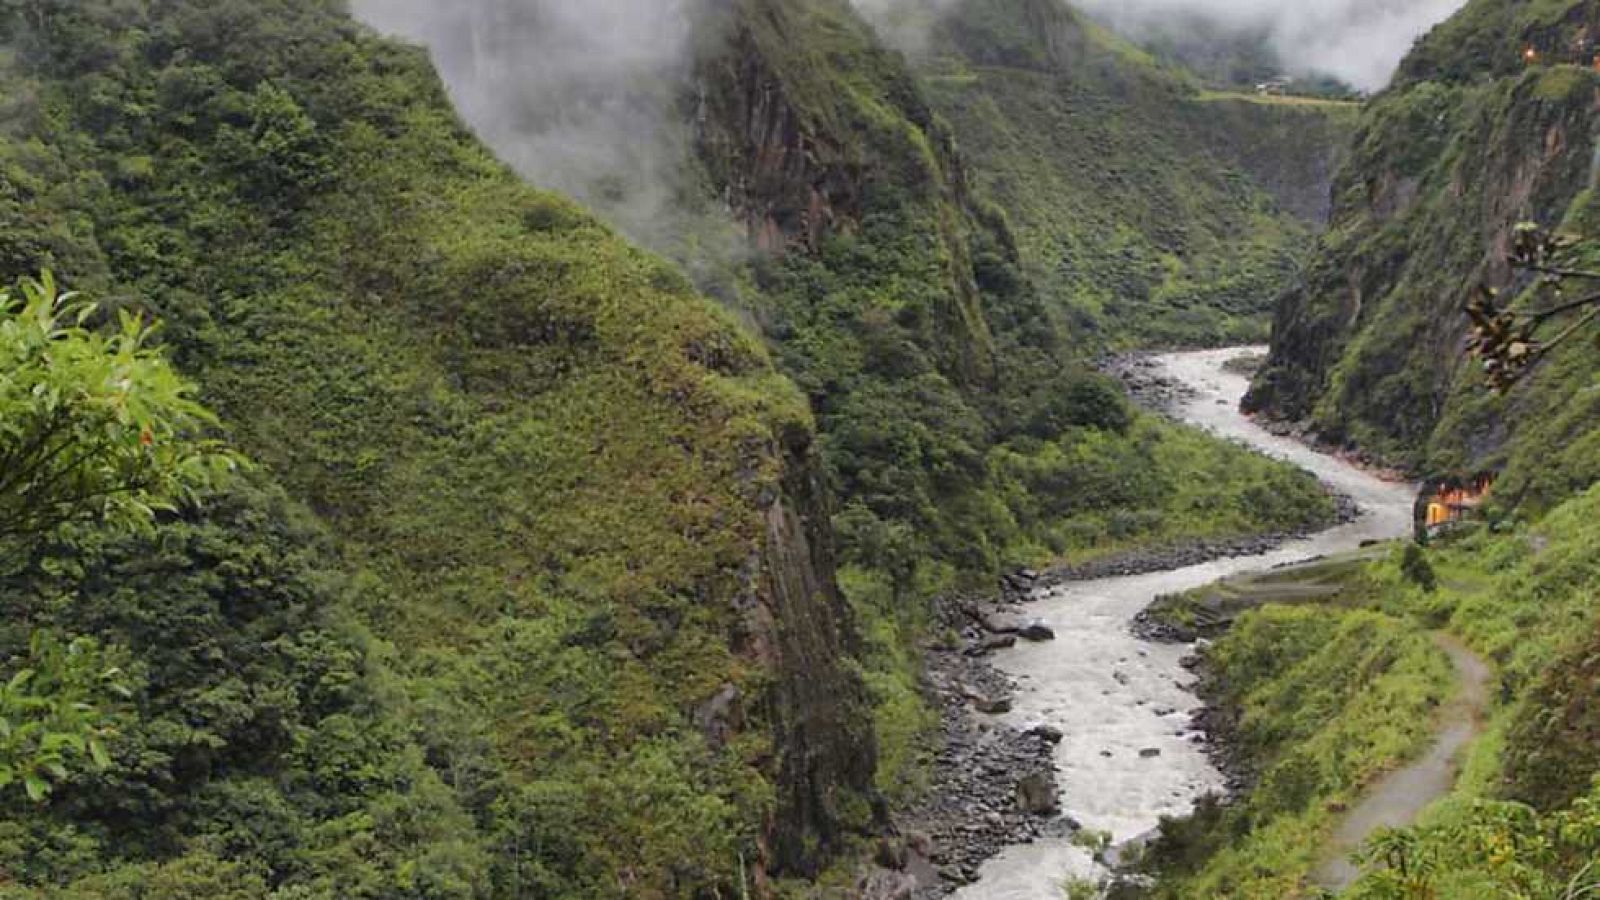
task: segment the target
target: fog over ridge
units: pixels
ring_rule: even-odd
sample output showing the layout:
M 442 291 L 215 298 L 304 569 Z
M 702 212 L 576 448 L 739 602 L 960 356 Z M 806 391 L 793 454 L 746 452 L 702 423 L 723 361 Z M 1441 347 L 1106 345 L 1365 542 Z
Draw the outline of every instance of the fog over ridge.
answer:
M 1183 17 L 1198 17 L 1222 28 L 1242 33 L 1259 33 L 1265 37 L 1287 72 L 1295 74 L 1331 74 L 1360 89 L 1374 92 L 1385 86 L 1416 39 L 1463 7 L 1467 0 L 1078 0 L 1079 6 L 1135 40 L 1153 34 L 1168 34 Z
M 692 74 L 695 14 L 704 0 L 375 0 L 351 0 L 354 14 L 375 28 L 427 46 L 463 120 L 507 163 L 535 184 L 573 196 L 643 243 L 655 243 L 674 206 L 689 154 L 689 124 L 677 109 Z

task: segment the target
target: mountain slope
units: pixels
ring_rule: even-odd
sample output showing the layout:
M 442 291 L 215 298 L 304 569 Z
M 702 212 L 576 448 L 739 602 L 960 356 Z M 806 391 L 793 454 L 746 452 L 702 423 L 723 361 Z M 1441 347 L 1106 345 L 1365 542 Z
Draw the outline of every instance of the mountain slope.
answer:
M 1505 263 L 1512 227 L 1527 219 L 1594 238 L 1593 165 L 1600 82 L 1587 54 L 1570 49 L 1600 23 L 1594 3 L 1569 2 L 1513 3 L 1479 0 L 1428 36 L 1405 63 L 1394 86 L 1364 111 L 1355 151 L 1337 183 L 1334 221 L 1303 283 L 1278 308 L 1271 361 L 1248 402 L 1281 418 L 1304 420 L 1332 441 L 1352 443 L 1402 465 L 1438 472 L 1506 467 L 1500 494 L 1537 510 L 1600 477 L 1600 447 L 1595 444 L 1600 405 L 1592 388 L 1600 356 L 1582 341 L 1569 347 L 1505 399 L 1484 390 L 1477 365 L 1460 351 L 1469 326 L 1464 307 L 1482 283 L 1522 290 L 1527 284 L 1513 280 Z M 1529 46 L 1539 55 L 1532 66 L 1523 57 Z
M 1346 137 L 1351 111 L 1341 104 L 1276 102 L 1204 93 L 1189 79 L 1107 33 L 1059 0 L 1030 0 L 1020 3 L 961 0 L 938 21 L 922 68 L 936 107 L 951 120 L 979 182 L 1006 210 L 1019 235 L 1023 259 L 1047 298 L 1095 343 L 1200 344 L 1260 338 L 1269 304 L 1290 280 L 1325 217 L 1327 186 Z
M 54 266 L 68 282 L 167 321 L 169 343 L 239 445 L 332 533 L 319 615 L 359 622 L 377 638 L 327 677 L 378 678 L 361 716 L 293 701 L 281 743 L 256 743 L 252 732 L 221 732 L 205 766 L 169 776 L 140 760 L 137 741 L 118 745 L 118 778 L 40 811 L 11 806 L 5 816 L 32 864 L 10 872 L 28 883 L 61 883 L 118 867 L 207 854 L 310 896 L 477 896 L 531 891 L 548 896 L 596 896 L 623 881 L 642 896 L 740 890 L 746 870 L 811 871 L 870 819 L 873 744 L 847 616 L 834 581 L 828 518 L 805 400 L 773 370 L 765 351 L 667 265 L 630 247 L 571 203 L 520 184 L 461 129 L 422 55 L 376 39 L 328 3 L 76 3 L 39 18 L 8 10 L 4 218 L 0 256 L 20 272 Z M 402 809 L 362 809 L 419 774 L 452 817 L 419 809 L 460 845 L 433 852 L 390 822 Z M 43 849 L 76 833 L 108 836 L 153 825 L 142 797 L 160 797 L 161 841 L 83 844 L 70 859 Z M 340 869 L 342 834 L 353 840 L 415 840 L 414 862 L 378 855 Z M 198 689 L 196 672 L 155 669 L 143 717 Z M 274 829 L 281 853 L 210 839 L 235 819 Z M 211 559 L 173 560 L 177 577 L 206 579 Z M 407 775 L 372 761 L 405 751 L 421 772 Z M 299 626 L 272 619 L 259 639 L 289 641 Z M 29 590 L 4 595 L 14 613 L 49 596 Z M 302 785 L 298 760 L 307 754 L 327 780 Z M 245 595 L 222 594 L 224 622 L 237 622 Z M 127 641 L 127 630 L 68 616 L 73 623 Z M 265 817 L 255 807 L 309 809 L 301 818 Z M 224 526 L 215 540 L 228 547 L 250 536 Z M 113 879 L 177 877 L 136 867 Z M 244 691 L 267 691 L 269 683 L 241 671 Z M 205 638 L 180 629 L 167 636 L 182 645 Z

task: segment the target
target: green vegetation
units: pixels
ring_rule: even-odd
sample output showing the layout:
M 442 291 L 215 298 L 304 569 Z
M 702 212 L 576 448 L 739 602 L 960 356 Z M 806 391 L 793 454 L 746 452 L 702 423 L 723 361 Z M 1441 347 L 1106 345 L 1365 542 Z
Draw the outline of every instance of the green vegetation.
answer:
M 153 331 L 125 312 L 109 336 L 83 327 L 98 312 L 93 305 L 58 295 L 48 272 L 41 281 L 23 280 L 17 300 L 0 287 L 0 444 L 0 566 L 0 576 L 11 574 L 8 566 L 69 526 L 91 524 L 112 532 L 148 531 L 157 509 L 170 510 L 172 503 L 218 482 L 233 461 L 199 433 L 214 419 L 189 396 L 194 392 L 147 343 Z M 0 792 L 17 783 L 30 801 L 41 802 L 86 761 L 103 770 L 110 765 L 106 703 L 129 694 L 121 672 L 91 637 L 66 638 L 40 627 L 28 635 L 26 652 L 11 656 L 0 692 Z M 9 625 L 24 630 L 25 618 Z
M 58 295 L 51 275 L 41 281 L 25 280 L 20 286 L 21 298 L 13 299 L 9 289 L 0 289 L 0 429 L 0 541 L 16 543 L 45 536 L 67 523 L 95 519 L 110 527 L 132 529 L 147 526 L 157 507 L 214 481 L 228 465 L 228 458 L 198 436 L 215 419 L 191 398 L 195 387 L 181 379 L 162 357 L 148 348 L 154 332 L 131 313 L 122 310 L 114 329 L 104 334 L 83 326 L 98 313 L 95 306 Z
M 1417 752 L 1431 736 L 1431 708 L 1450 692 L 1450 674 L 1425 636 L 1437 628 L 1459 636 L 1494 666 L 1496 681 L 1488 733 L 1474 746 L 1453 794 L 1429 809 L 1414 830 L 1380 833 L 1369 848 L 1365 874 L 1347 895 L 1366 898 L 1514 896 L 1562 898 L 1568 884 L 1587 885 L 1596 873 L 1584 869 L 1600 850 L 1590 786 L 1600 774 L 1600 700 L 1593 675 L 1600 630 L 1591 590 L 1600 575 L 1600 488 L 1566 501 L 1535 526 L 1475 530 L 1426 551 L 1407 545 L 1374 564 L 1342 569 L 1340 594 L 1331 601 L 1265 606 L 1244 614 L 1211 653 L 1224 703 L 1239 713 L 1239 744 L 1261 779 L 1245 800 L 1229 807 L 1207 807 L 1192 821 L 1169 824 L 1158 850 L 1165 896 L 1311 897 L 1302 878 L 1318 863 L 1337 815 L 1371 778 Z M 1347 629 L 1371 629 L 1354 644 L 1340 643 Z
M 1292 605 L 1330 603 L 1352 596 L 1351 576 L 1360 571 L 1373 556 L 1368 550 L 1290 567 L 1242 574 L 1185 592 L 1158 597 L 1145 611 L 1150 620 L 1196 639 L 1215 637 L 1229 629 L 1239 616 L 1267 604 Z
M 56 789 L 0 793 L 0 864 L 7 896 L 446 897 L 740 896 L 769 874 L 808 878 L 873 824 L 876 794 L 915 786 L 915 737 L 931 720 L 915 687 L 925 599 L 939 589 L 988 582 L 1001 568 L 1161 541 L 1297 527 L 1327 517 L 1331 504 L 1307 475 L 1135 412 L 1115 387 L 1081 367 L 1023 269 L 1002 216 L 966 183 L 960 156 L 899 56 L 884 51 L 844 4 L 749 0 L 735 8 L 735 63 L 762 67 L 807 146 L 833 186 L 836 229 L 782 233 L 789 248 L 733 279 L 726 300 L 763 327 L 765 346 L 665 262 L 632 248 L 573 204 L 520 183 L 465 133 L 422 54 L 373 37 L 328 0 L 25 1 L 1 6 L 0 271 L 56 270 L 65 284 L 103 299 L 115 325 L 24 296 L 22 322 L 70 333 L 95 353 L 56 356 L 38 371 L 88 386 L 87 404 L 47 387 L 46 439 L 172 496 L 72 494 L 65 506 L 1 481 L 33 532 L 81 513 L 155 516 L 141 531 L 91 524 L 49 529 L 0 569 L 0 655 L 61 662 L 59 677 L 16 680 L 0 702 L 41 712 L 39 691 L 80 703 L 92 679 L 120 666 L 130 696 L 92 721 L 105 768 L 41 764 Z M 756 169 L 735 76 L 707 100 L 726 143 L 707 137 L 706 177 L 731 184 Z M 107 412 L 104 392 L 122 383 L 107 364 L 144 379 L 173 415 Z M 190 480 L 222 453 L 209 434 L 251 458 L 253 470 L 213 482 Z M 160 349 L 195 386 L 158 364 L 145 322 L 161 320 Z M 0 430 L 12 428 L 15 398 L 0 381 Z M 8 461 L 38 454 L 26 437 L 0 446 Z M 835 549 L 849 596 L 835 588 Z
M 1477 0 L 1422 41 L 1403 67 L 1396 86 L 1373 100 L 1363 113 L 1350 161 L 1337 182 L 1334 222 L 1300 287 L 1279 308 L 1272 361 L 1256 384 L 1250 403 L 1277 416 L 1308 420 L 1328 438 L 1360 446 L 1399 465 L 1430 473 L 1466 473 L 1503 468 L 1500 492 L 1533 514 L 1547 510 L 1600 476 L 1600 395 L 1592 389 L 1600 369 L 1600 354 L 1590 342 L 1571 342 L 1553 351 L 1540 369 L 1503 397 L 1484 390 L 1481 367 L 1460 353 L 1473 324 L 1464 312 L 1485 284 L 1498 288 L 1507 303 L 1528 307 L 1530 283 L 1505 265 L 1519 225 L 1529 221 L 1586 239 L 1597 236 L 1592 174 L 1594 73 L 1591 55 L 1570 50 L 1584 35 L 1592 12 L 1582 3 Z M 1531 66 L 1522 55 L 1531 46 L 1539 56 Z
M 767 521 L 803 498 L 811 415 L 756 344 L 662 263 L 631 249 L 571 204 L 520 185 L 461 130 L 423 56 L 368 36 L 330 5 L 315 2 L 131 4 L 56 3 L 42 19 L 10 6 L 0 24 L 14 49 L 3 77 L 14 129 L 0 145 L 4 183 L 0 257 L 25 269 L 50 265 L 69 283 L 166 322 L 166 346 L 264 475 L 164 517 L 154 534 L 124 538 L 87 530 L 41 548 L 3 587 L 9 652 L 27 646 L 26 621 L 130 649 L 135 701 L 111 742 L 108 774 L 68 779 L 43 810 L 12 803 L 0 810 L 0 858 L 15 883 L 69 891 L 206 895 L 221 882 L 314 896 L 597 895 L 626 880 L 640 897 L 737 889 L 745 871 L 801 867 L 837 848 L 844 827 L 863 824 L 872 750 L 860 687 L 848 673 L 831 609 L 831 572 L 808 576 L 809 556 L 777 545 Z M 790 579 L 817 586 L 787 600 L 783 638 L 769 645 L 760 612 Z M 695 714 L 730 684 L 743 701 L 717 718 Z M 804 683 L 780 666 L 806 640 Z
M 1452 691 L 1452 667 L 1422 629 L 1401 618 L 1367 610 L 1273 605 L 1247 615 L 1207 654 L 1220 694 L 1212 699 L 1237 713 L 1234 749 L 1243 765 L 1259 777 L 1245 800 L 1226 806 L 1207 801 L 1191 819 L 1166 822 L 1146 862 L 1161 866 L 1163 881 L 1157 895 L 1165 897 L 1284 898 L 1303 895 L 1302 881 L 1319 861 L 1323 841 L 1337 814 L 1377 776 L 1426 745 L 1432 734 L 1430 711 Z
M 925 78 L 936 106 L 952 123 L 982 187 L 1002 205 L 1016 228 L 1026 270 L 1070 328 L 1099 344 L 1212 345 L 1263 339 L 1271 303 L 1293 278 L 1310 248 L 1326 201 L 1327 184 L 1352 117 L 1345 107 L 1311 104 L 1271 105 L 1220 99 L 1099 28 L 1057 0 L 1029 0 L 1023 3 L 964 0 L 940 26 Z

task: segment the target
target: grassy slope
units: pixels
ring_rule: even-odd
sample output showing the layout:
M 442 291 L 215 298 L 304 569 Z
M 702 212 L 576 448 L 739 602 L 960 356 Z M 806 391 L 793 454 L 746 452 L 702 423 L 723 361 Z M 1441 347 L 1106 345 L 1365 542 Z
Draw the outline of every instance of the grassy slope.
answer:
M 52 265 L 72 284 L 115 296 L 167 320 L 169 341 L 242 447 L 335 533 L 345 589 L 338 600 L 393 650 L 388 712 L 468 813 L 454 881 L 431 889 L 429 861 L 331 873 L 310 895 L 465 896 L 520 887 L 549 896 L 595 896 L 625 877 L 642 896 L 737 887 L 741 866 L 759 863 L 763 823 L 785 803 L 773 787 L 783 749 L 771 744 L 782 710 L 767 700 L 770 674 L 746 655 L 736 599 L 763 592 L 752 567 L 784 472 L 780 445 L 803 456 L 812 420 L 801 395 L 774 372 L 764 349 L 664 264 L 631 248 L 570 203 L 521 185 L 462 131 L 422 55 L 369 37 L 325 3 L 87 4 L 54 15 L 43 34 L 8 20 L 20 47 L 6 94 L 16 115 L 6 137 L 4 259 L 19 272 Z M 709 748 L 689 714 L 728 683 L 741 687 L 750 708 L 727 749 Z M 194 850 L 209 815 L 193 806 L 194 781 L 163 786 L 190 821 L 165 848 L 128 848 L 132 861 Z M 62 880 L 115 864 L 108 847 L 32 870 L 31 878 Z M 286 780 L 289 764 L 267 755 L 243 771 L 221 767 L 210 778 Z M 52 828 L 111 828 L 110 814 L 62 807 Z M 835 783 L 828 814 L 863 821 L 866 802 Z M 326 833 L 306 829 L 292 839 L 315 852 L 335 845 Z M 257 858 L 273 882 L 310 875 Z M 811 678 L 826 681 L 839 661 L 818 656 Z M 295 740 L 313 740 L 320 720 L 301 722 Z M 849 689 L 835 696 L 837 714 L 851 717 Z M 330 736 L 327 752 L 354 752 L 352 742 Z
M 1324 184 L 1350 119 L 1343 106 L 1237 103 L 1202 94 L 1187 80 L 1051 0 L 1014 4 L 966 0 L 943 21 L 925 79 L 939 110 L 950 118 L 982 184 L 1007 211 L 1018 232 L 1024 260 L 1048 299 L 1096 344 L 1211 344 L 1264 338 L 1266 309 L 1290 279 L 1312 242 L 1319 186 Z
M 1419 883 L 1445 897 L 1493 896 L 1515 887 L 1554 897 L 1528 886 L 1574 875 L 1572 850 L 1537 853 L 1538 816 L 1584 815 L 1581 799 L 1600 770 L 1594 737 L 1600 727 L 1600 703 L 1591 680 L 1600 623 L 1594 603 L 1600 494 L 1593 489 L 1564 503 L 1537 525 L 1497 534 L 1481 531 L 1426 552 L 1423 565 L 1403 564 L 1403 554 L 1337 576 L 1344 586 L 1336 600 L 1247 612 L 1211 655 L 1227 691 L 1224 700 L 1241 706 L 1244 745 L 1267 775 L 1239 808 L 1169 827 L 1164 896 L 1312 897 L 1301 881 L 1321 858 L 1323 844 L 1354 789 L 1423 748 L 1431 737 L 1429 709 L 1449 690 L 1448 673 L 1426 642 L 1427 631 L 1442 628 L 1460 636 L 1495 667 L 1496 689 L 1488 734 L 1473 748 L 1454 793 L 1425 814 L 1409 859 L 1430 866 Z M 1349 666 L 1349 661 L 1386 645 L 1390 637 L 1339 650 L 1336 638 L 1326 646 L 1345 661 L 1321 671 L 1303 650 L 1308 635 L 1320 643 L 1356 622 L 1374 623 L 1415 649 L 1413 676 L 1395 667 Z M 1390 870 L 1374 865 L 1351 895 L 1376 898 L 1400 897 Z M 1312 773 L 1306 781 L 1286 781 L 1280 770 L 1293 762 Z M 1578 830 L 1561 839 L 1595 850 L 1591 832 Z M 1412 574 L 1426 567 L 1438 584 L 1431 592 Z M 1489 855 L 1480 842 L 1509 841 L 1503 854 Z

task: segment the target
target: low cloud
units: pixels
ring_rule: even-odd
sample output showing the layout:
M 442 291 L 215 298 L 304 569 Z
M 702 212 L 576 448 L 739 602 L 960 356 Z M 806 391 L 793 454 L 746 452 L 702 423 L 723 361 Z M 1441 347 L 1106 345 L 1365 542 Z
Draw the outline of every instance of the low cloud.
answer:
M 1465 0 L 1080 0 L 1082 8 L 1134 39 L 1152 35 L 1172 37 L 1174 25 L 1196 17 L 1227 30 L 1264 36 L 1286 70 L 1295 74 L 1331 74 L 1360 89 L 1375 91 L 1387 85 L 1401 61 L 1417 39 L 1465 5 Z
M 595 209 L 634 238 L 654 244 L 675 206 L 689 151 L 689 126 L 677 106 L 691 75 L 694 15 L 700 0 L 352 0 L 353 13 L 373 27 L 424 45 L 430 52 L 464 121 L 504 160 L 536 185 L 571 195 Z

